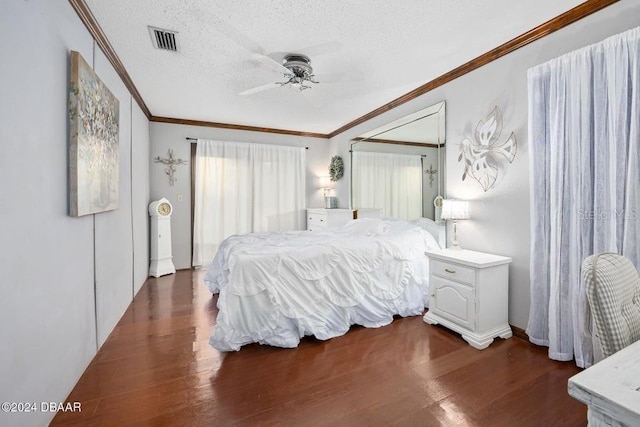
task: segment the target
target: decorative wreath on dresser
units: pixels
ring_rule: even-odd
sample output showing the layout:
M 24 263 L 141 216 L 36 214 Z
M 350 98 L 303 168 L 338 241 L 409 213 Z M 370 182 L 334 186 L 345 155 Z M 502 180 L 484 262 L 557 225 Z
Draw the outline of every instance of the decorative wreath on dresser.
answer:
M 342 178 L 344 174 L 344 166 L 343 161 L 341 157 L 336 155 L 332 157 L 329 167 L 329 172 L 331 181 L 336 181 Z

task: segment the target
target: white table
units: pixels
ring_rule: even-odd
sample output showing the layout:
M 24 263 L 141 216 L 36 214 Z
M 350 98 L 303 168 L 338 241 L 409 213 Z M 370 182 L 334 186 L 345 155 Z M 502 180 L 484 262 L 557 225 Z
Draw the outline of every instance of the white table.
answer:
M 589 423 L 590 427 L 609 426 L 640 426 L 640 340 L 607 358 L 569 379 L 568 384 L 569 395 L 589 406 Z

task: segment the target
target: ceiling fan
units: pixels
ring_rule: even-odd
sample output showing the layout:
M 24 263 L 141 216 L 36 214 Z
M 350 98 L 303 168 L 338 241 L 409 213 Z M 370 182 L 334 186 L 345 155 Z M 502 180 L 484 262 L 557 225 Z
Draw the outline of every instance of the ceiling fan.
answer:
M 312 88 L 310 84 L 327 83 L 332 83 L 346 81 L 341 79 L 342 74 L 317 76 L 313 73 L 310 57 L 302 54 L 290 53 L 285 55 L 282 64 L 265 55 L 257 53 L 252 53 L 252 58 L 275 71 L 283 74 L 284 81 L 270 83 L 256 87 L 240 92 L 240 96 L 245 96 L 250 95 L 271 89 L 288 85 L 297 88 L 301 91 Z

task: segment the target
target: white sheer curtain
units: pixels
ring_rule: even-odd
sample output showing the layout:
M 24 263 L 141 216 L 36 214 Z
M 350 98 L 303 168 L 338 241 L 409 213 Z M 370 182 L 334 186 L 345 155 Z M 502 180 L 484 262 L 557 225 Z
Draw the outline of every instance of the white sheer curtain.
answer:
M 422 165 L 421 156 L 389 153 L 363 152 L 353 152 L 353 208 L 382 208 L 385 216 L 408 220 L 417 218 L 422 216 Z
M 305 148 L 295 147 L 203 140 L 197 142 L 195 168 L 193 266 L 209 265 L 220 243 L 229 235 L 265 231 L 294 230 L 302 228 L 304 221 L 305 195 Z
M 576 360 L 577 366 L 586 367 L 594 363 L 594 343 L 591 336 L 591 319 L 580 273 L 581 263 L 589 254 L 606 251 L 617 252 L 626 256 L 638 267 L 640 263 L 638 244 L 640 237 L 639 151 L 640 135 L 640 28 L 610 38 L 531 69 L 528 74 L 531 199 L 531 294 L 530 318 L 527 332 L 532 342 L 549 347 L 549 357 L 558 360 Z
M 252 144 L 253 152 L 253 231 L 275 231 L 296 230 L 304 228 L 305 208 L 305 149 L 300 147 L 292 147 L 258 144 Z

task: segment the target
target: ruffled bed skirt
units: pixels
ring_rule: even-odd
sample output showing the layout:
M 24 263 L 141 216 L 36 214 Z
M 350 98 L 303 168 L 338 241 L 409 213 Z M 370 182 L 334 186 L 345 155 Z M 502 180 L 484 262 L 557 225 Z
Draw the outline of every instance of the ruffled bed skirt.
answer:
M 403 317 L 420 315 L 428 305 L 428 294 L 425 286 L 419 286 L 414 283 L 408 283 L 401 294 L 395 300 L 385 300 L 372 294 L 362 296 L 361 301 L 354 305 L 343 307 L 332 302 L 330 298 L 320 297 L 310 298 L 313 302 L 307 313 L 292 313 L 273 299 L 266 290 L 250 296 L 240 296 L 221 292 L 218 301 L 218 307 L 225 307 L 220 310 L 210 342 L 213 347 L 221 351 L 239 350 L 241 346 L 255 342 L 285 348 L 297 347 L 303 336 L 311 335 L 322 341 L 345 334 L 353 324 L 371 328 L 384 326 L 391 323 L 395 314 Z

